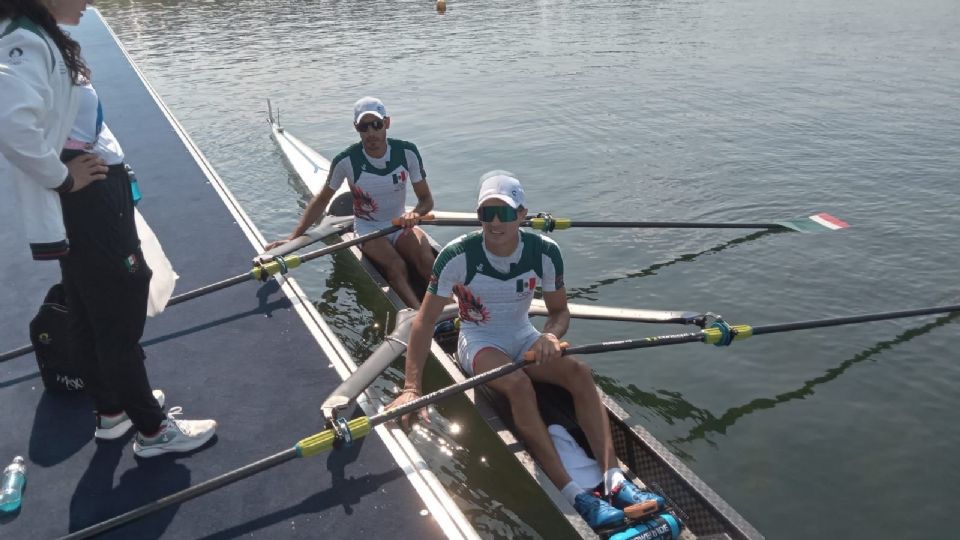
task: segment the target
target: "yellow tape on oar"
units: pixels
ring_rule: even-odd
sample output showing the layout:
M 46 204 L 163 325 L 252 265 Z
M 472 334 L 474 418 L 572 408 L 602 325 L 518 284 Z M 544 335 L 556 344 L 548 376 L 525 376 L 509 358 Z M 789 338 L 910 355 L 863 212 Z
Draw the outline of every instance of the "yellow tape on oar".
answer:
M 703 342 L 707 344 L 715 344 L 720 343 L 723 338 L 723 331 L 718 328 L 707 328 L 702 331 L 706 334 Z M 735 325 L 730 328 L 734 334 L 734 341 L 745 339 L 751 337 L 754 329 L 748 325 Z
M 569 229 L 572 225 L 572 220 L 569 218 L 538 218 L 536 217 L 529 220 L 531 228 L 542 230 L 548 230 L 548 232 L 561 229 Z
M 266 281 L 266 278 L 281 273 L 285 273 L 290 269 L 294 269 L 301 265 L 300 255 L 294 254 L 282 258 L 282 263 L 275 259 L 263 262 L 255 266 L 250 271 L 255 280 Z
M 328 429 L 301 440 L 296 445 L 297 452 L 300 457 L 311 457 L 331 450 L 336 439 L 336 432 L 332 429 Z M 353 440 L 361 438 L 367 435 L 371 430 L 371 425 L 368 417 L 364 416 L 349 421 L 347 425 Z

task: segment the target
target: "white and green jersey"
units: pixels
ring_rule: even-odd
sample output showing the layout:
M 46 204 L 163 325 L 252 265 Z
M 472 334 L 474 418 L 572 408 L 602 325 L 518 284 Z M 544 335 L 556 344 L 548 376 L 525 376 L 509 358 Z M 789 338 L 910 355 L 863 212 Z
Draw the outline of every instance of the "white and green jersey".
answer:
M 452 240 L 439 254 L 434 265 L 428 291 L 442 297 L 456 296 L 459 304 L 459 316 L 461 320 L 461 332 L 466 338 L 481 337 L 498 342 L 532 327 L 528 315 L 535 288 L 540 285 L 545 293 L 563 289 L 563 264 L 559 246 L 551 239 L 533 232 L 519 231 L 520 241 L 516 251 L 509 257 L 495 257 L 484 247 L 482 232 L 476 231 Z
M 380 158 L 373 158 L 366 154 L 361 143 L 355 143 L 336 156 L 332 161 L 326 183 L 332 190 L 337 190 L 345 178 L 353 194 L 354 215 L 359 220 L 381 223 L 388 223 L 404 213 L 407 181 L 414 183 L 422 181 L 425 177 L 422 159 L 415 145 L 406 141 L 388 138 L 386 154 Z

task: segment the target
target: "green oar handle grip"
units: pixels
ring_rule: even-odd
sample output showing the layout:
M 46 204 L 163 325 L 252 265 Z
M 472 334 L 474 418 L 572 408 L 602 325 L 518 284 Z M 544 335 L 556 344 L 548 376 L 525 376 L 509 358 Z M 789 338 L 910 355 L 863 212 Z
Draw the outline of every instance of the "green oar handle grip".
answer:
M 533 362 L 535 359 L 535 355 L 533 352 L 529 351 L 523 354 L 523 360 L 526 362 Z M 571 345 L 567 342 L 563 341 L 559 343 L 562 350 L 561 354 L 565 354 L 566 350 Z
M 569 218 L 551 218 L 550 220 L 553 226 L 551 230 L 569 229 L 572 225 L 572 220 Z M 531 229 L 546 230 L 548 226 L 548 220 L 544 218 L 535 218 L 537 217 L 529 219 Z
M 706 344 L 715 344 L 720 343 L 723 338 L 723 333 L 721 329 L 717 328 L 707 328 L 703 330 L 703 342 Z M 731 331 L 733 334 L 733 340 L 735 341 L 750 338 L 753 334 L 753 328 L 748 325 L 735 325 L 731 327 Z
M 301 440 L 295 446 L 297 453 L 299 457 L 310 457 L 332 450 L 337 437 L 334 429 L 328 429 Z M 372 427 L 368 417 L 364 416 L 349 421 L 347 425 L 351 435 L 354 440 L 364 437 L 371 431 Z
M 250 272 L 255 280 L 265 281 L 267 277 L 275 275 L 279 273 L 283 270 L 283 266 L 276 260 L 269 260 L 258 264 L 252 268 Z M 287 270 L 296 268 L 301 265 L 301 260 L 300 256 L 296 254 L 292 254 L 284 257 L 283 258 Z

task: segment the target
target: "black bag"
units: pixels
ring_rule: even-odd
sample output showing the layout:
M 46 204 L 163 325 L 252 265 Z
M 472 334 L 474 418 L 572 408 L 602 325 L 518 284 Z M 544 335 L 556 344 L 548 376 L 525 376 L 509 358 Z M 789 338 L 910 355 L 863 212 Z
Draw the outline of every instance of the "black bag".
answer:
M 82 391 L 84 386 L 79 367 L 71 362 L 68 334 L 68 313 L 63 285 L 58 283 L 50 288 L 38 313 L 31 321 L 29 327 L 31 341 L 33 345 L 44 387 L 49 390 L 70 391 Z

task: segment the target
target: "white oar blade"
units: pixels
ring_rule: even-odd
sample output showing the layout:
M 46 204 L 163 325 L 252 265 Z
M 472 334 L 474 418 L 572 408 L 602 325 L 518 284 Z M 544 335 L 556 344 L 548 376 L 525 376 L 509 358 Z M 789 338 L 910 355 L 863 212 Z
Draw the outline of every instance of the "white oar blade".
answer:
M 800 232 L 821 232 L 827 230 L 837 230 L 849 227 L 848 223 L 825 212 L 822 212 L 808 217 L 795 220 L 776 222 L 782 226 Z

